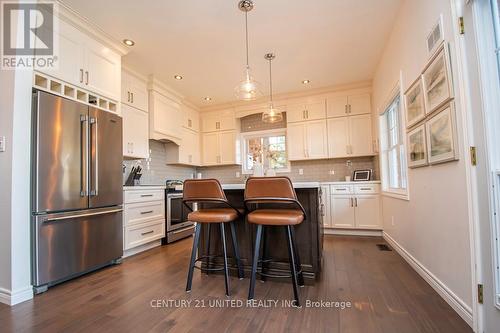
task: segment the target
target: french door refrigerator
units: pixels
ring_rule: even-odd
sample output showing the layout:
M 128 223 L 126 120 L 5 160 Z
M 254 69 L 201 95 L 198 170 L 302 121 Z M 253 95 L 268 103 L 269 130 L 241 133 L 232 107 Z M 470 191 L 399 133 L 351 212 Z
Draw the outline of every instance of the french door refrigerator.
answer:
M 80 103 L 41 91 L 33 90 L 32 166 L 32 259 L 33 285 L 36 293 L 43 292 L 50 286 L 93 270 L 115 262 L 123 256 L 122 205 L 123 201 L 122 182 L 122 121 L 120 117 L 111 113 Z

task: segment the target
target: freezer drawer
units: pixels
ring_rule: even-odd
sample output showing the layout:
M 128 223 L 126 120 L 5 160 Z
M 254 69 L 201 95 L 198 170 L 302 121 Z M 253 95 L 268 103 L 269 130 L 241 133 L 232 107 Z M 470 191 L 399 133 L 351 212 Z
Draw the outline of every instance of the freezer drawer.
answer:
M 34 286 L 50 285 L 86 272 L 93 269 L 101 267 L 111 262 L 115 259 L 121 258 L 123 254 L 123 236 L 122 213 L 121 207 L 115 207 L 104 209 L 98 209 L 38 216 L 34 216 L 34 238 L 33 257 L 34 273 L 33 282 Z

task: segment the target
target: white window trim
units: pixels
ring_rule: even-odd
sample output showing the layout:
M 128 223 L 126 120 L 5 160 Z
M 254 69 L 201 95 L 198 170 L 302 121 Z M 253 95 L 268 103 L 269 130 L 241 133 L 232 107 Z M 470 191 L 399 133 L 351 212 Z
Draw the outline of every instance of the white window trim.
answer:
M 399 115 L 401 136 L 402 144 L 405 150 L 405 157 L 402 161 L 404 164 L 404 170 L 406 173 L 406 189 L 397 189 L 386 187 L 385 184 L 388 181 L 385 178 L 383 151 L 382 146 L 380 148 L 379 161 L 380 159 L 381 181 L 382 188 L 381 192 L 382 196 L 408 201 L 410 200 L 409 189 L 410 186 L 409 181 L 409 174 L 407 164 L 407 154 L 406 122 L 404 108 L 404 91 L 401 83 L 402 81 L 402 71 L 400 71 L 400 79 L 391 90 L 387 98 L 378 111 L 379 117 L 379 141 L 382 145 L 382 137 L 383 129 L 382 116 L 397 96 L 400 95 Z
M 245 132 L 241 133 L 241 149 L 243 156 L 247 150 L 246 144 L 248 139 L 257 138 L 264 136 L 277 135 L 284 135 L 288 141 L 286 128 L 279 128 L 281 129 L 276 129 L 260 131 Z M 288 150 L 287 153 L 287 167 L 283 169 L 275 170 L 276 173 L 291 173 L 291 165 L 288 159 Z M 242 174 L 248 175 L 253 174 L 253 170 L 246 169 L 246 162 L 243 157 L 242 166 Z

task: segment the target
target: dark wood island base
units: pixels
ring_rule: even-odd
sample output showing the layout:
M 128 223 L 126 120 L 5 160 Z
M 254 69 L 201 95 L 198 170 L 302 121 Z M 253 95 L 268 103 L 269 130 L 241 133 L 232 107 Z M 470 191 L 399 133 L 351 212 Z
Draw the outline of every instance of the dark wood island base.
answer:
M 297 247 L 306 284 L 313 284 L 318 279 L 321 272 L 323 243 L 322 216 L 320 206 L 319 187 L 302 187 L 294 187 L 298 198 L 306 212 L 306 219 L 300 224 L 295 226 L 295 230 Z M 290 275 L 286 233 L 286 229 L 281 227 L 264 227 L 261 249 L 261 254 L 270 261 L 267 263 L 267 275 Z M 240 256 L 245 272 L 245 277 L 249 277 L 252 265 L 253 245 L 254 247 L 256 229 L 254 225 L 246 223 L 245 218 L 241 218 L 234 222 Z M 220 233 L 220 228 L 210 227 L 210 240 L 208 245 L 208 225 L 204 225 L 202 229 L 198 251 L 199 257 L 207 255 L 207 244 L 209 248 L 209 256 L 219 256 L 222 252 L 222 245 Z M 236 208 L 244 210 L 244 189 L 226 189 L 230 186 L 223 186 L 228 201 Z M 228 259 L 231 274 L 237 276 L 237 270 L 234 255 L 234 250 L 231 245 L 231 234 L 226 232 L 226 244 L 228 244 Z M 210 268 L 222 267 L 222 257 L 212 257 L 208 263 Z M 290 205 L 282 205 L 274 204 L 269 206 L 275 208 L 290 208 Z M 276 278 L 280 280 L 290 282 L 290 278 Z M 204 260 L 201 265 L 202 269 L 206 267 L 207 262 Z M 202 204 L 205 208 L 210 206 L 207 204 Z

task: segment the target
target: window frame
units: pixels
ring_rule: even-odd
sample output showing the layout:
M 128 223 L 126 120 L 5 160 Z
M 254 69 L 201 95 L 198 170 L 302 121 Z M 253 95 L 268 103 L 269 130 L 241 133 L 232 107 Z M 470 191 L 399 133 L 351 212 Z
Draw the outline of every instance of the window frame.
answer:
M 248 146 L 246 142 L 250 139 L 273 136 L 285 136 L 285 151 L 287 159 L 286 168 L 279 169 L 275 169 L 275 173 L 287 173 L 291 172 L 291 166 L 290 162 L 288 158 L 287 133 L 286 128 L 278 128 L 280 129 L 275 129 L 259 131 L 245 132 L 241 133 L 241 141 L 242 163 L 242 174 L 249 175 L 253 174 L 254 171 L 251 169 L 247 169 L 247 163 L 246 159 Z
M 379 111 L 379 126 L 380 148 L 380 163 L 381 173 L 382 195 L 409 201 L 409 180 L 407 164 L 407 150 L 404 111 L 404 93 L 400 82 L 398 82 L 389 95 L 389 97 Z M 387 113 L 398 97 L 399 99 L 399 106 L 397 109 L 398 133 L 399 137 L 398 144 L 390 147 L 385 147 L 390 141 L 389 131 L 387 127 Z M 397 151 L 399 164 L 399 168 L 398 172 L 399 176 L 398 182 L 406 186 L 396 188 L 390 186 L 389 152 L 396 147 L 398 147 Z

